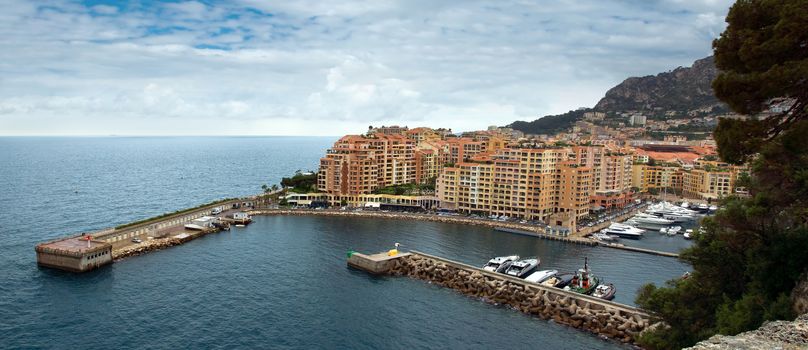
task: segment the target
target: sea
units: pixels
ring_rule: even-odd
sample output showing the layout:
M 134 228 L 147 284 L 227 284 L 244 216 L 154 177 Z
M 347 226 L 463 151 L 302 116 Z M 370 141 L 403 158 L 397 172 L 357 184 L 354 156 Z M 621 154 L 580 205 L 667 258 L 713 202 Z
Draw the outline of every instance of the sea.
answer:
M 0 349 L 74 349 L 78 348 L 153 349 L 382 349 L 450 348 L 455 349 L 623 349 L 622 344 L 420 281 L 402 277 L 377 277 L 346 267 L 346 255 L 349 250 L 373 253 L 393 248 L 394 244 L 480 266 L 493 256 L 515 254 L 541 257 L 541 267 L 569 271 L 582 267 L 585 257 L 594 273 L 617 287 L 617 302 L 633 304 L 637 289 L 646 283 L 660 283 L 680 276 L 690 268 L 676 259 L 552 241 L 494 231 L 490 228 L 430 222 L 405 222 L 388 219 L 309 217 L 258 217 L 252 225 L 204 237 L 176 247 L 126 259 L 89 273 L 77 274 L 37 267 L 34 248 L 37 243 L 66 235 L 102 229 L 223 198 L 254 194 L 297 171 L 315 170 L 324 152 L 337 137 L 0 137 L 0 297 Z M 661 236 L 646 244 L 661 250 L 678 250 L 683 243 Z

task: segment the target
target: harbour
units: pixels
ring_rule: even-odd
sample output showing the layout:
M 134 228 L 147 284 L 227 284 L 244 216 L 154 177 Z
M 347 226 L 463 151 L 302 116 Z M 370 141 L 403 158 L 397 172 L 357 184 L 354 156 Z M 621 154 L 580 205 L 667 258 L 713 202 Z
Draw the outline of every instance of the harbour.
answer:
M 287 174 L 319 157 L 322 145 L 310 147 L 309 159 L 279 161 L 287 168 L 261 168 L 263 158 L 283 159 L 283 155 L 304 147 L 296 140 L 246 139 L 218 139 L 209 157 L 223 157 L 245 147 L 262 150 L 232 167 L 208 168 L 206 177 L 172 177 L 194 164 L 163 160 L 159 149 L 169 147 L 190 162 L 196 151 L 211 140 L 147 139 L 106 140 L 81 139 L 92 150 L 107 149 L 142 168 L 163 164 L 148 173 L 121 172 L 126 167 L 111 160 L 67 191 L 60 191 L 57 183 L 8 182 L 12 205 L 17 208 L 18 218 L 5 217 L 7 238 L 0 243 L 11 254 L 4 257 L 8 303 L 0 306 L 12 318 L 4 327 L 3 343 L 15 347 L 45 347 L 55 339 L 68 346 L 121 347 L 136 340 L 149 347 L 208 346 L 254 346 L 292 342 L 303 346 L 360 347 L 389 345 L 391 339 L 401 346 L 426 347 L 441 344 L 448 346 L 515 347 L 539 342 L 558 349 L 617 349 L 623 346 L 575 329 L 503 307 L 445 292 L 430 284 L 406 278 L 381 279 L 345 268 L 345 249 L 373 251 L 397 241 L 411 249 L 479 267 L 492 255 L 510 253 L 542 255 L 543 264 L 566 269 L 575 269 L 583 255 L 597 262 L 601 273 L 621 287 L 615 302 L 632 305 L 635 289 L 647 282 L 661 283 L 690 269 L 674 259 L 656 260 L 652 256 L 493 231 L 503 223 L 433 215 L 420 219 L 406 217 L 407 225 L 400 225 L 404 214 L 376 212 L 334 214 L 330 211 L 281 210 L 265 215 L 255 213 L 252 225 L 196 236 L 170 246 L 167 238 L 144 239 L 143 243 L 167 240 L 164 247 L 146 247 L 122 238 L 115 244 L 145 250 L 127 255 L 126 262 L 107 265 L 82 274 L 66 273 L 32 264 L 32 246 L 74 231 L 73 236 L 94 232 L 105 226 L 122 226 L 152 216 L 233 195 L 248 195 L 264 174 Z M 260 339 L 235 337 L 216 323 L 247 323 Z M 154 157 L 137 157 L 118 147 L 128 142 L 137 144 L 137 149 L 155 143 Z M 153 189 L 119 196 L 120 182 L 144 182 Z M 24 194 L 22 187 L 47 188 L 54 201 L 42 202 Z M 87 167 L 68 162 L 59 172 L 78 179 L 76 174 L 88 172 Z M 118 336 L 110 337 L 82 332 L 87 327 L 104 327 Z M 17 169 L 9 175 L 32 180 L 24 171 L 44 172 L 35 167 Z M 301 319 L 296 329 L 275 327 L 291 319 Z M 487 334 L 469 334 L 468 327 L 489 329 Z M 297 269 L 277 269 L 292 261 L 301 261 Z M 370 333 L 362 326 L 367 321 L 378 325 Z M 325 310 L 316 306 L 325 301 L 334 306 Z M 345 321 L 347 317 L 363 320 L 362 324 Z M 177 324 L 199 325 L 180 329 Z M 245 174 L 234 178 L 234 170 Z M 55 139 L 41 144 L 58 144 Z M 296 299 L 284 298 L 294 292 Z M 35 215 L 46 211 L 53 215 Z M 151 334 L 144 342 L 142 334 Z

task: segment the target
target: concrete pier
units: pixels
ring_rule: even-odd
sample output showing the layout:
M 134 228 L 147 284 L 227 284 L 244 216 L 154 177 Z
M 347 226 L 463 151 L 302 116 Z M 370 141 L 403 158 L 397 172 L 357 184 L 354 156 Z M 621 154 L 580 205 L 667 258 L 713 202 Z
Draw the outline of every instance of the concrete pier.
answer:
M 347 263 L 350 266 L 374 274 L 387 274 L 393 269 L 397 260 L 412 255 L 409 253 L 402 253 L 391 255 L 387 252 L 370 255 L 366 255 L 358 252 L 350 252 Z
M 90 236 L 73 236 L 39 244 L 35 248 L 37 255 L 37 261 L 38 265 L 45 267 L 60 269 L 73 272 L 85 272 L 113 262 L 112 251 L 112 245 L 106 242 L 92 239 Z
M 558 323 L 585 330 L 626 343 L 634 343 L 641 332 L 652 325 L 652 319 L 646 312 L 634 307 L 560 289 L 527 282 L 521 279 L 497 273 L 489 272 L 476 267 L 416 251 L 388 258 L 384 252 L 384 265 L 374 265 L 374 272 L 397 276 L 406 276 L 454 289 L 464 294 L 492 302 L 508 305 L 520 311 L 546 319 L 551 319 Z M 358 259 L 367 259 L 374 255 L 358 255 Z
M 230 220 L 242 224 L 250 223 L 249 217 L 239 209 L 252 206 L 255 200 L 251 198 L 241 198 L 214 203 L 142 221 L 88 233 L 66 237 L 38 244 L 35 248 L 38 265 L 73 272 L 85 272 L 112 263 L 117 259 L 180 244 L 212 232 L 217 232 L 219 227 L 211 227 L 200 230 L 188 230 L 183 226 L 201 217 L 210 215 L 217 208 L 222 219 L 230 215 Z

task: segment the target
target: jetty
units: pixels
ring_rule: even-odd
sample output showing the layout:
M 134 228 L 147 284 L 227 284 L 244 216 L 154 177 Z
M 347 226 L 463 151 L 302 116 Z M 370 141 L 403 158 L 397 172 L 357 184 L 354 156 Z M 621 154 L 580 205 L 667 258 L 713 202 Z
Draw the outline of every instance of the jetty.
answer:
M 372 255 L 350 252 L 347 261 L 348 266 L 374 274 L 397 276 L 405 276 L 456 290 L 460 293 L 490 302 L 509 306 L 519 311 L 590 332 L 626 343 L 635 343 L 641 332 L 651 326 L 654 321 L 649 314 L 638 308 L 556 288 L 533 283 L 508 275 L 488 271 L 469 265 L 417 251 L 402 254 L 392 251 Z
M 224 200 L 163 215 L 153 218 L 92 232 L 78 234 L 41 243 L 35 247 L 38 265 L 73 272 L 86 272 L 112 263 L 118 259 L 181 244 L 193 239 L 228 228 L 230 223 L 241 224 L 248 224 L 251 220 L 240 210 L 254 207 L 254 198 Z

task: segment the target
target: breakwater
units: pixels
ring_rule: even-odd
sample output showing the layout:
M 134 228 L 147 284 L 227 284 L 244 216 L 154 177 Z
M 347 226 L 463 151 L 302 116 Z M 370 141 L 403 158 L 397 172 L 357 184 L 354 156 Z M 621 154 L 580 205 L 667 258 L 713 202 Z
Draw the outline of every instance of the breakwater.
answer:
M 374 273 L 384 273 L 395 276 L 406 276 L 453 289 L 463 294 L 481 299 L 485 301 L 509 306 L 519 311 L 590 332 L 626 343 L 634 343 L 642 331 L 652 325 L 651 316 L 637 308 L 555 288 L 540 285 L 502 274 L 489 272 L 472 266 L 412 250 L 409 254 L 403 254 L 397 257 L 390 257 L 385 254 L 367 255 L 353 255 L 348 258 L 348 265 Z

